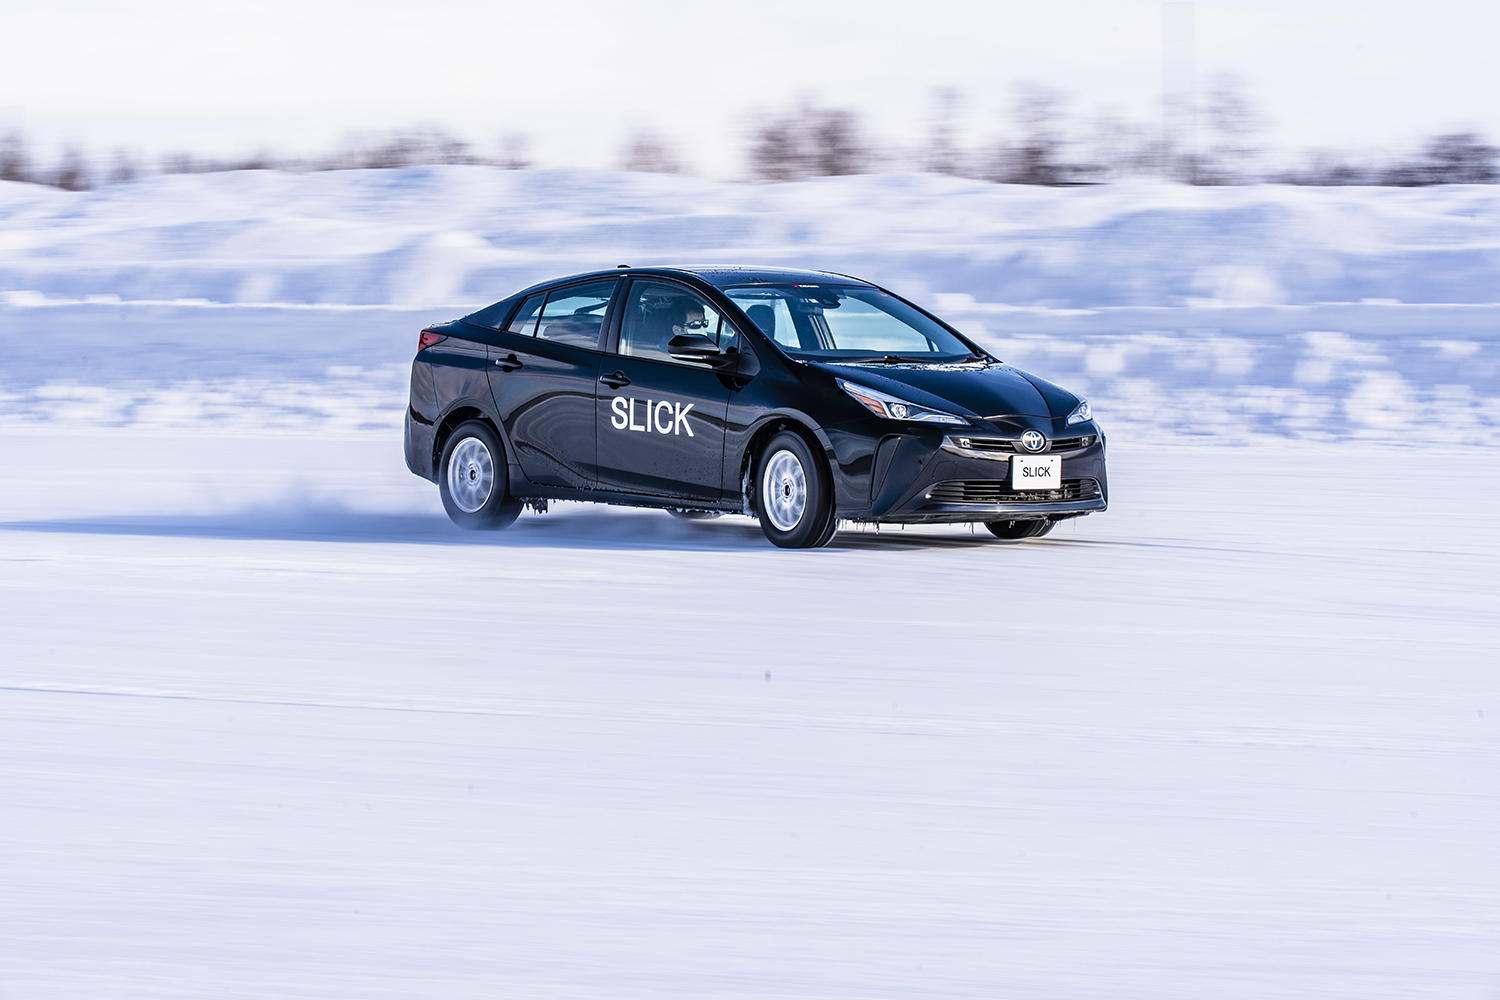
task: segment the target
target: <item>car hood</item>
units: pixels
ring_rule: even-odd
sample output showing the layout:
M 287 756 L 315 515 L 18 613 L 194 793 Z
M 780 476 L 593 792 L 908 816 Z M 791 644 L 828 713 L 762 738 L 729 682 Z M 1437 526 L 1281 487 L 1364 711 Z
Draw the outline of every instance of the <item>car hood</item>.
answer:
M 918 364 L 835 364 L 821 363 L 816 366 L 837 376 L 928 406 L 966 411 L 968 415 L 984 417 L 1009 416 L 1064 417 L 1079 402 L 1077 397 L 1061 388 L 1002 363 L 990 362 L 940 365 Z

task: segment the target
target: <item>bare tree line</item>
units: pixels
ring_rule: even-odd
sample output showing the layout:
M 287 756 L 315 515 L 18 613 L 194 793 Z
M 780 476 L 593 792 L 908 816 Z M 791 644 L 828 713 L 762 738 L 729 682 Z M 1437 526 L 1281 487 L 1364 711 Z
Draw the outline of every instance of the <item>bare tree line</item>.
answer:
M 1199 125 L 1191 142 L 1153 122 L 1134 120 L 1116 111 L 1102 111 L 1088 117 L 1074 114 L 1064 93 L 1036 84 L 1017 85 L 998 136 L 986 139 L 966 137 L 961 121 L 964 95 L 951 89 L 935 92 L 925 135 L 917 145 L 882 144 L 873 138 L 855 110 L 824 107 L 808 101 L 760 117 L 750 131 L 747 160 L 752 179 L 770 182 L 822 176 L 895 170 L 916 170 L 1008 184 L 1055 185 L 1099 183 L 1131 176 L 1155 176 L 1198 185 L 1227 185 L 1268 182 L 1282 184 L 1416 186 L 1453 183 L 1495 183 L 1500 180 L 1500 151 L 1474 132 L 1460 132 L 1431 136 L 1414 152 L 1378 163 L 1330 150 L 1310 151 L 1302 167 L 1271 167 L 1261 137 L 1266 124 L 1241 85 L 1231 78 L 1218 79 L 1197 112 Z
M 161 157 L 155 169 L 127 150 L 118 148 L 105 164 L 93 163 L 77 144 L 64 145 L 57 163 L 47 168 L 35 163 L 23 135 L 15 131 L 0 138 L 0 180 L 31 182 L 77 191 L 131 181 L 152 174 L 191 174 L 270 169 L 305 172 L 351 169 L 376 169 L 431 165 L 480 164 L 520 170 L 531 166 L 527 137 L 516 132 L 503 135 L 492 152 L 480 152 L 470 143 L 435 125 L 420 125 L 384 133 L 357 134 L 348 138 L 329 154 L 306 158 L 278 157 L 268 152 L 235 158 L 210 158 L 177 151 Z
M 968 134 L 965 96 L 952 88 L 935 92 L 922 138 L 905 144 L 880 141 L 855 109 L 827 106 L 805 99 L 783 109 L 756 114 L 746 123 L 744 149 L 747 180 L 766 182 L 901 170 L 945 174 L 997 183 L 1047 185 L 1100 183 L 1132 176 L 1155 176 L 1198 185 L 1228 185 L 1265 182 L 1286 184 L 1414 186 L 1500 182 L 1500 151 L 1474 132 L 1433 135 L 1412 152 L 1380 161 L 1334 150 L 1308 151 L 1301 167 L 1272 167 L 1261 139 L 1266 123 L 1240 83 L 1223 77 L 1212 86 L 1195 114 L 1198 125 L 1187 139 L 1159 124 L 1107 110 L 1085 115 L 1075 112 L 1065 93 L 1034 83 L 1015 87 L 1006 113 L 987 137 Z M 122 148 L 104 162 L 93 161 L 78 144 L 65 146 L 50 166 L 38 165 L 19 131 L 0 137 L 0 180 L 33 182 L 76 191 L 133 180 L 151 173 L 180 174 L 263 169 L 314 171 L 480 163 L 516 170 L 532 166 L 526 135 L 509 132 L 488 152 L 432 124 L 350 137 L 332 152 L 319 157 L 279 158 L 268 153 L 222 160 L 175 152 L 161 158 L 154 169 Z M 629 138 L 618 160 L 623 170 L 682 174 L 688 168 L 670 140 L 647 129 Z

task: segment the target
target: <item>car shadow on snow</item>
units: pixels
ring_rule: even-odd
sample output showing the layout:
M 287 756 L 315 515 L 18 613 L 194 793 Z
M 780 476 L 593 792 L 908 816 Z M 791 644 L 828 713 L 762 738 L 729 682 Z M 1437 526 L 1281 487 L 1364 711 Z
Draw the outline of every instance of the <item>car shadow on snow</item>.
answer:
M 297 505 L 208 514 L 142 515 L 0 522 L 0 531 L 80 535 L 261 541 L 300 541 L 369 544 L 399 544 L 623 550 L 762 551 L 772 549 L 755 520 L 737 515 L 701 521 L 680 520 L 658 510 L 612 508 L 572 509 L 540 515 L 529 513 L 503 531 L 464 531 L 439 514 L 363 512 L 334 507 Z M 980 529 L 974 532 L 860 525 L 841 529 L 823 551 L 958 549 L 1006 546 Z

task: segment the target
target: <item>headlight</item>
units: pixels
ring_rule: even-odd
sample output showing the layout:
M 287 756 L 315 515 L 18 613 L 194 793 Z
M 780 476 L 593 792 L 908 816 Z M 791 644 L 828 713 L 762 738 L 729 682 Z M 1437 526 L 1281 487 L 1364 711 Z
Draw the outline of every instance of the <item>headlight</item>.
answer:
M 1068 416 L 1066 420 L 1066 425 L 1071 425 L 1087 421 L 1091 419 L 1091 409 L 1087 400 L 1082 400 Z
M 878 416 L 889 419 L 963 425 L 968 422 L 959 416 L 908 402 L 899 398 L 838 378 L 837 382 L 840 388 Z

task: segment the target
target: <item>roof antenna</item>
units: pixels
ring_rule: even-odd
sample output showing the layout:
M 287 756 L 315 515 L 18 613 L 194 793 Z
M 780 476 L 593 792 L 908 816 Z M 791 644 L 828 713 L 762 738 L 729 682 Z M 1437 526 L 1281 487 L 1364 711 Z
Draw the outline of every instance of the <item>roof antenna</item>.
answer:
M 617 265 L 617 269 L 629 269 L 630 265 L 624 263 Z

